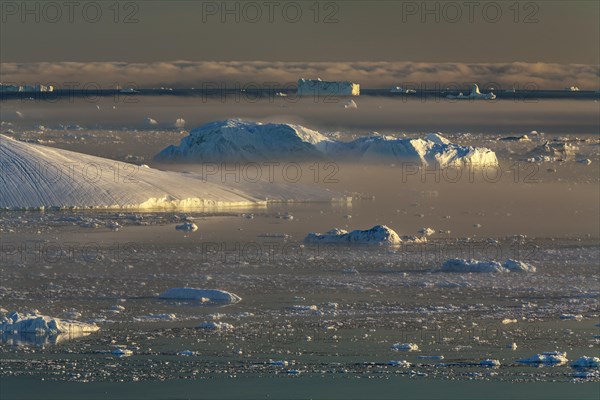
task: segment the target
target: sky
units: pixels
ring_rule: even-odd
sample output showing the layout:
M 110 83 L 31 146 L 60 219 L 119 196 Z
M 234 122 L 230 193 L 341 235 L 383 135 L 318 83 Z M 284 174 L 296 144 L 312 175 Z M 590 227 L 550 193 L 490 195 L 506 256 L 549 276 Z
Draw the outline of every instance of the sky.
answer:
M 323 79 L 342 79 L 343 75 L 359 79 L 371 86 L 378 86 L 382 80 L 372 70 L 365 74 L 364 66 L 383 66 L 376 73 L 391 73 L 394 80 L 454 80 L 457 76 L 464 80 L 472 79 L 467 73 L 489 82 L 499 80 L 495 74 L 502 68 L 507 69 L 510 77 L 499 79 L 508 84 L 516 79 L 561 88 L 574 82 L 592 88 L 599 87 L 600 41 L 600 2 L 596 1 L 392 1 L 153 1 L 79 1 L 77 6 L 67 7 L 68 2 L 2 1 L 0 12 L 0 77 L 4 82 L 35 79 L 64 81 L 69 76 L 75 80 L 91 80 L 92 74 L 107 73 L 104 77 L 96 75 L 97 80 L 138 80 L 140 84 L 196 84 L 203 80 L 268 78 L 264 62 L 279 62 L 274 79 L 296 80 L 302 74 L 328 73 Z M 196 68 L 183 70 L 177 61 L 184 61 Z M 280 73 L 290 65 L 294 67 L 291 74 Z M 350 69 L 349 65 L 359 66 L 358 70 Z

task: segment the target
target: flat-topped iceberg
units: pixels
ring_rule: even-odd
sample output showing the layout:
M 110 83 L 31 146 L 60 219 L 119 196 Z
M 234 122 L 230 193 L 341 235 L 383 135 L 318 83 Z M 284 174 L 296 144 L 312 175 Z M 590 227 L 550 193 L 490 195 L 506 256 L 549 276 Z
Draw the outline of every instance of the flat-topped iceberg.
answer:
M 213 289 L 183 288 L 172 288 L 162 293 L 159 297 L 162 299 L 177 300 L 210 301 L 211 302 L 227 303 L 232 304 L 241 301 L 241 297 L 237 296 L 237 295 L 223 290 Z
M 74 336 L 81 336 L 98 331 L 100 328 L 94 324 L 90 324 L 72 320 L 65 320 L 34 313 L 27 313 L 21 314 L 15 311 L 13 311 L 6 316 L 0 319 L 1 332 L 9 334 L 30 334 L 52 336 L 63 334 Z
M 162 171 L 84 154 L 15 140 L 0 134 L 0 209 L 45 209 L 52 208 L 75 209 L 158 209 L 162 210 L 219 208 L 264 206 L 269 201 L 330 201 L 341 196 L 323 188 L 287 183 L 274 183 L 266 181 L 242 182 L 223 182 L 197 174 Z
M 495 261 L 481 261 L 470 259 L 450 259 L 444 262 L 441 268 L 441 272 L 454 272 L 477 273 L 492 273 L 515 272 L 535 272 L 536 268 L 529 264 L 521 261 L 517 261 L 509 259 L 502 263 Z
M 335 228 L 325 233 L 316 233 L 312 232 L 307 235 L 304 241 L 311 244 L 322 243 L 353 244 L 365 244 L 388 245 L 399 245 L 402 241 L 397 233 L 385 225 L 377 225 L 367 230 L 356 230 L 349 232 L 341 229 Z
M 339 161 L 379 163 L 396 162 L 413 162 L 423 165 L 433 165 L 442 167 L 467 165 L 478 166 L 494 166 L 498 164 L 496 154 L 488 148 L 456 145 L 439 134 L 430 134 L 422 138 L 398 138 L 391 136 L 377 135 L 365 136 L 349 142 L 332 139 L 318 132 L 298 125 L 286 124 L 265 124 L 234 119 L 209 123 L 191 131 L 188 137 L 183 138 L 178 146 L 172 145 L 166 148 L 156 155 L 155 159 L 162 162 L 251 162 L 284 160 L 291 161 L 306 161 L 323 159 Z

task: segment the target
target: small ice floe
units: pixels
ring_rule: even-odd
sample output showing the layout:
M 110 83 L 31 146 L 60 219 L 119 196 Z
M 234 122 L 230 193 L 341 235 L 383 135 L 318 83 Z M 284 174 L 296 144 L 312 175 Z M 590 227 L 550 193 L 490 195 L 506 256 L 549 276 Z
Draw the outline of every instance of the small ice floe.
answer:
M 518 322 L 517 319 L 512 319 L 506 318 L 501 321 L 504 325 L 516 323 Z
M 416 344 L 410 343 L 406 343 L 400 344 L 402 343 L 396 343 L 391 346 L 391 349 L 397 351 L 418 351 L 419 349 L 418 345 Z
M 200 329 L 212 331 L 222 331 L 233 330 L 234 326 L 230 324 L 224 322 L 212 321 L 207 321 L 209 322 L 204 322 L 197 326 L 197 329 Z
M 156 125 L 159 123 L 156 120 L 150 117 L 146 117 L 145 121 L 146 121 L 147 124 L 152 125 Z
M 357 109 L 358 107 L 355 101 L 350 99 L 344 104 L 344 108 L 347 109 Z
M 471 259 L 468 260 L 464 259 L 449 259 L 441 266 L 441 271 L 446 272 L 461 272 L 474 273 L 501 272 L 499 273 L 508 272 L 535 272 L 536 268 L 529 264 L 520 261 L 510 260 L 506 260 L 504 264 L 502 264 L 496 261 L 479 261 Z
M 514 272 L 536 272 L 536 268 L 530 264 L 520 261 L 509 259 L 508 258 L 503 265 L 504 268 Z
M 398 361 L 394 360 L 387 362 L 387 365 L 391 366 L 404 367 L 411 367 L 411 363 L 405 360 Z
M 181 129 L 185 127 L 186 121 L 182 118 L 177 118 L 174 124 L 175 128 L 177 128 Z
M 199 353 L 189 350 L 186 350 L 179 352 L 178 355 L 183 356 L 194 356 L 198 354 Z
M 110 311 L 116 313 L 120 313 L 120 312 L 125 310 L 125 307 L 121 305 L 115 305 L 110 308 Z
M 71 336 L 80 336 L 95 332 L 101 328 L 94 324 L 89 324 L 72 320 L 64 320 L 35 313 L 20 314 L 14 310 L 5 317 L 0 318 L 0 333 L 16 334 L 25 333 L 40 335 L 52 335 L 67 334 Z
M 583 320 L 583 316 L 579 314 L 578 315 L 572 314 L 562 314 L 561 316 L 560 314 L 560 319 L 565 320 L 572 320 L 581 321 Z
M 318 311 L 318 306 L 316 305 L 293 305 L 289 307 L 289 309 L 297 311 Z
M 113 355 L 117 357 L 127 357 L 133 355 L 133 351 L 129 350 L 130 349 L 116 348 L 110 353 Z
M 506 141 L 525 142 L 529 142 L 532 140 L 531 139 L 528 135 L 524 134 L 525 135 L 517 136 L 512 136 L 500 138 L 501 141 Z
M 499 360 L 491 359 L 487 359 L 482 361 L 478 364 L 481 366 L 490 367 L 497 367 L 501 365 L 500 361 Z
M 444 358 L 444 356 L 442 355 L 420 355 L 415 358 L 424 359 L 430 359 L 443 360 Z
M 241 301 L 241 297 L 237 296 L 237 295 L 223 290 L 213 289 L 182 288 L 181 288 L 171 288 L 160 295 L 159 298 L 173 300 L 189 300 L 202 301 L 204 298 L 211 302 L 215 302 L 232 304 Z
M 600 368 L 600 358 L 596 357 L 581 356 L 570 365 L 574 368 Z
M 516 350 L 518 346 L 517 345 L 514 341 L 513 343 L 510 343 L 506 345 L 506 348 L 508 348 L 514 351 L 515 350 Z
M 198 226 L 195 224 L 190 222 L 186 222 L 179 225 L 176 225 L 176 230 L 179 230 L 189 232 L 193 232 L 198 230 Z
M 436 231 L 434 229 L 428 228 L 422 228 L 417 232 L 419 233 L 423 236 L 429 236 L 433 235 Z
M 352 244 L 399 245 L 402 241 L 396 232 L 384 225 L 377 225 L 367 230 L 356 230 L 349 232 L 341 229 L 335 228 L 325 233 L 316 233 L 312 232 L 308 234 L 304 240 L 307 243 L 319 243 Z
M 518 362 L 528 364 L 557 364 L 559 365 L 568 362 L 567 356 L 566 352 L 552 351 L 554 352 L 544 352 L 540 354 L 537 354 L 528 358 L 524 359 L 517 360 Z
M 137 321 L 174 321 L 177 319 L 176 314 L 170 313 L 166 314 L 150 314 L 139 317 L 133 318 Z

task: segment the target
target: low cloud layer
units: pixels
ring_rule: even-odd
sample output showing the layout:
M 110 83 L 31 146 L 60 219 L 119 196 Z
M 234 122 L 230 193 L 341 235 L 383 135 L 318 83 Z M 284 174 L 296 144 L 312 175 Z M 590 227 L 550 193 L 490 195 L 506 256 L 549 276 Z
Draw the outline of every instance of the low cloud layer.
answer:
M 271 82 L 277 82 L 279 86 L 292 85 L 300 78 L 320 78 L 324 80 L 350 80 L 361 84 L 363 88 L 381 88 L 399 85 L 431 88 L 454 86 L 465 86 L 477 81 L 482 87 L 560 89 L 574 85 L 584 90 L 597 90 L 600 86 L 600 66 L 576 64 L 525 63 L 521 62 L 485 64 L 389 62 L 265 62 L 261 61 L 245 62 L 197 62 L 177 61 L 172 62 L 138 63 L 106 62 L 8 63 L 0 63 L 0 81 L 4 83 L 54 83 L 57 87 L 92 86 L 96 84 L 102 88 L 113 88 L 117 85 L 149 88 L 164 86 L 179 88 L 186 87 L 203 88 L 215 82 L 229 87 L 257 85 L 276 86 Z

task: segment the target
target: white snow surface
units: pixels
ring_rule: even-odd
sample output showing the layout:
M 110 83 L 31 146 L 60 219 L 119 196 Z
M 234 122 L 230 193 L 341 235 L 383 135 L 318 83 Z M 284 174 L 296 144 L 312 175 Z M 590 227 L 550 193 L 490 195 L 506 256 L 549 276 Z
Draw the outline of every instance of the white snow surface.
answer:
M 267 201 L 330 201 L 344 197 L 326 189 L 290 183 L 271 183 L 266 181 L 250 182 L 212 182 L 204 177 L 191 173 L 172 172 L 138 166 L 75 152 L 22 142 L 0 134 L 0 209 L 33 209 L 56 208 L 78 209 L 83 208 L 114 209 L 196 209 L 230 207 L 264 206 Z
M 41 335 L 57 335 L 61 334 L 82 335 L 98 331 L 100 328 L 94 324 L 89 324 L 72 320 L 65 320 L 51 317 L 35 313 L 27 313 L 21 314 L 15 311 L 8 314 L 7 316 L 0 319 L 1 333 L 25 333 Z
M 163 293 L 159 296 L 161 299 L 184 300 L 197 300 L 208 299 L 213 302 L 236 303 L 242 300 L 238 295 L 223 290 L 215 289 L 182 288 L 171 288 Z
M 398 234 L 395 231 L 384 225 L 377 225 L 367 230 L 356 230 L 349 232 L 341 229 L 335 228 L 325 233 L 316 233 L 312 232 L 307 235 L 304 240 L 307 243 L 327 243 L 350 244 L 365 244 L 388 245 L 396 245 L 401 243 L 402 241 Z
M 379 135 L 365 136 L 349 142 L 334 140 L 318 132 L 299 125 L 250 122 L 236 119 L 222 121 L 212 122 L 192 130 L 188 136 L 182 139 L 178 146 L 172 145 L 166 148 L 156 155 L 155 160 L 166 162 L 254 162 L 279 160 L 294 161 L 305 161 L 317 159 L 356 161 L 376 163 L 399 161 L 410 161 L 425 165 L 436 165 L 442 167 L 453 165 L 459 166 L 467 164 L 475 166 L 497 165 L 498 161 L 495 153 L 487 148 L 456 145 L 439 134 L 430 134 L 423 138 L 400 138 Z

